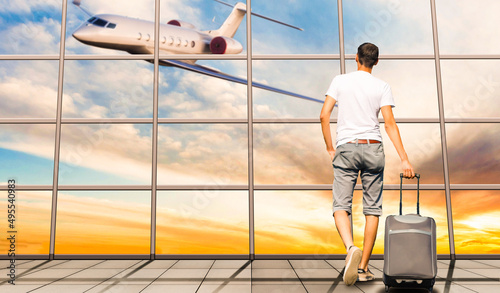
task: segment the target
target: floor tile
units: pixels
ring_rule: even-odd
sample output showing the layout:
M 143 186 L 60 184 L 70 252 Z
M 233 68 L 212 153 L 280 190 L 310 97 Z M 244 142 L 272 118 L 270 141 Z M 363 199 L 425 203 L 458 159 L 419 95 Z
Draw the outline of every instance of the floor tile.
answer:
M 252 293 L 252 287 L 250 283 L 246 284 L 234 284 L 231 282 L 227 284 L 221 284 L 217 285 L 213 284 L 207 284 L 203 283 L 200 287 L 198 291 L 195 292 L 198 293 Z
M 121 284 L 148 284 L 152 282 L 157 278 L 163 273 L 165 272 L 165 269 L 126 269 L 106 281 L 102 284 L 110 284 L 114 283 Z
M 304 281 L 315 280 L 332 280 L 332 281 L 338 278 L 342 278 L 342 275 L 336 270 L 332 268 L 326 269 L 303 269 L 295 268 L 295 271 L 299 278 Z
M 1 285 L 0 286 L 0 292 L 17 293 L 25 293 L 29 291 L 37 288 L 43 286 L 39 284 L 20 284 L 16 282 L 15 283 L 16 285 L 7 284 Z
M 479 284 L 465 284 L 461 286 L 463 286 L 471 290 L 482 293 L 496 293 L 500 292 L 500 284 L 487 284 L 483 285 Z
M 173 267 L 172 265 L 172 269 L 208 269 L 213 265 L 214 261 L 215 260 L 179 260 Z
M 124 285 L 122 284 L 114 285 L 106 284 L 103 284 L 96 286 L 87 291 L 84 292 L 87 293 L 137 293 L 144 289 L 147 285 L 139 284 L 128 284 Z M 176 292 L 174 291 L 162 291 L 165 292 Z M 68 293 L 74 293 L 70 291 L 69 291 L 65 291 Z
M 291 268 L 290 263 L 286 260 L 254 260 L 252 263 L 252 269 L 289 269 Z
M 307 259 L 305 260 L 290 260 L 290 262 L 293 268 L 298 269 L 296 268 L 305 269 L 330 269 L 332 268 L 330 264 L 329 264 L 324 260 L 319 260 Z
M 467 269 L 467 271 L 477 274 L 486 278 L 490 278 L 494 280 L 492 281 L 500 281 L 500 269 L 490 268 L 488 269 Z
M 172 267 L 176 262 L 179 262 L 176 260 L 156 260 L 152 262 L 143 267 L 146 269 L 168 269 Z
M 345 260 L 326 260 L 326 262 L 327 262 L 336 269 L 340 271 L 345 267 Z
M 124 271 L 124 269 L 99 269 L 89 268 L 91 269 L 86 269 L 78 272 L 57 282 L 75 284 L 83 283 L 87 283 L 90 281 L 94 281 L 98 283 L 103 282 Z
M 17 279 L 17 283 L 24 284 L 40 284 L 40 283 L 44 284 L 49 283 L 54 281 L 68 276 L 77 272 L 82 269 L 44 269 L 22 276 Z
M 484 268 L 488 269 L 489 268 L 494 268 L 490 265 L 486 264 L 472 260 L 456 260 L 455 264 L 455 268 L 468 269 L 477 269 Z
M 212 269 L 222 269 L 241 268 L 243 267 L 247 268 L 251 268 L 253 266 L 252 265 L 251 261 L 247 260 L 216 260 L 212 267 Z
M 70 261 L 66 260 L 51 260 L 53 261 L 45 260 L 34 260 L 33 262 L 25 263 L 21 264 L 18 266 L 15 267 L 22 268 L 35 268 L 40 269 L 51 268 L 58 265 L 68 262 Z
M 474 260 L 477 262 L 485 264 L 496 267 L 496 268 L 500 268 L 500 260 Z
M 30 292 L 37 293 L 57 293 L 62 292 L 60 293 L 67 292 L 83 292 L 93 287 L 95 285 L 91 284 L 79 285 L 63 284 L 65 285 L 59 284 L 50 284 L 37 289 Z
M 454 268 L 456 269 L 451 270 L 453 271 L 441 269 L 443 270 L 438 270 L 437 275 L 438 277 L 443 278 L 451 277 L 454 280 L 466 279 L 470 279 L 481 278 L 481 276 L 477 274 L 473 273 L 468 270 Z
M 168 292 L 177 293 L 195 293 L 197 289 L 198 289 L 200 284 L 199 283 L 197 284 L 194 283 L 190 284 L 163 284 L 159 285 L 157 284 L 153 284 L 149 286 L 140 293 L 170 293 Z M 138 292 L 140 291 L 136 291 L 134 292 Z M 94 292 L 90 292 L 88 293 L 92 293 Z
M 250 281 L 252 274 L 252 273 L 251 269 L 245 269 L 241 270 L 237 269 L 211 269 L 208 273 L 205 279 L 205 282 L 208 281 L 233 280 L 246 280 Z
M 309 293 L 316 293 L 337 292 L 345 292 L 349 293 L 350 292 L 359 293 L 364 292 L 355 286 L 347 286 L 343 284 L 340 284 L 331 282 L 328 284 L 320 284 L 308 283 L 304 283 L 304 285 Z
M 257 282 L 294 282 L 299 280 L 293 269 L 289 269 L 252 269 L 252 280 L 254 283 Z
M 71 260 L 66 262 L 65 262 L 52 266 L 51 268 L 59 269 L 72 268 L 88 268 L 103 262 L 103 260 Z
M 169 269 L 156 279 L 153 284 L 191 284 L 193 283 L 200 284 L 207 274 L 208 269 Z
M 125 269 L 133 267 L 140 266 L 143 262 L 144 261 L 136 260 L 107 260 L 92 267 L 95 268 L 107 268 L 112 268 Z
M 371 267 L 381 270 L 383 270 L 384 266 L 384 260 L 370 260 L 369 263 L 369 267 Z
M 304 287 L 300 282 L 294 282 L 296 283 L 286 284 L 252 284 L 252 288 L 251 292 L 254 293 L 305 293 L 307 292 Z

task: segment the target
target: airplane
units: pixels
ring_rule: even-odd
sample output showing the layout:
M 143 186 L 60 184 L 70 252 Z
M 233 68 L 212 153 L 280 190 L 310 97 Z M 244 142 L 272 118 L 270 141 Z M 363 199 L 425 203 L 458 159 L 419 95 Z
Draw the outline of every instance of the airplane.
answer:
M 246 13 L 246 4 L 239 2 L 234 5 L 218 0 L 214 1 L 234 8 L 230 14 L 219 28 L 215 30 L 201 31 L 197 29 L 190 23 L 181 20 L 173 19 L 164 24 L 160 24 L 160 30 L 159 49 L 161 53 L 172 54 L 240 54 L 243 50 L 243 46 L 233 38 Z M 71 35 L 82 43 L 97 47 L 124 51 L 133 54 L 153 54 L 155 41 L 154 22 L 117 15 L 109 14 L 93 15 L 80 5 L 82 0 L 73 0 L 73 4 L 91 17 Z M 196 60 L 160 60 L 160 65 L 176 67 L 206 75 L 246 85 L 246 79 L 230 75 L 210 67 L 196 64 Z M 253 86 L 259 88 L 311 101 L 322 103 L 325 101 L 272 87 L 261 83 L 252 81 Z M 299 30 L 303 30 L 298 27 L 252 12 L 250 14 Z

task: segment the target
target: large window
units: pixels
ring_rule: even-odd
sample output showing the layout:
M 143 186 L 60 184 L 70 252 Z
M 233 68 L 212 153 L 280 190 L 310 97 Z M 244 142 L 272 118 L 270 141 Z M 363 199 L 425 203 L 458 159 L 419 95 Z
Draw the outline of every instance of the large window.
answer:
M 2 192 L 7 193 L 7 180 L 16 179 L 18 191 L 19 254 L 48 256 L 89 255 L 150 258 L 217 256 L 240 258 L 344 254 L 344 249 L 333 222 L 331 186 L 334 174 L 322 138 L 319 117 L 324 95 L 335 75 L 356 71 L 355 54 L 360 43 L 372 42 L 380 46 L 380 61 L 372 73 L 391 85 L 396 104 L 394 111 L 404 144 L 416 171 L 421 173 L 421 213 L 436 219 L 439 255 L 500 254 L 498 231 L 500 197 L 500 138 L 500 84 L 497 74 L 500 57 L 498 1 L 432 0 L 325 1 L 228 1 L 229 5 L 212 1 L 169 1 L 165 0 L 129 1 L 80 1 L 84 11 L 70 1 L 12 1 L 0 11 L 0 180 Z M 380 121 L 386 156 L 384 210 L 374 254 L 383 254 L 383 221 L 387 215 L 398 213 L 400 160 Z M 354 193 L 354 237 L 357 242 L 362 237 L 361 192 L 359 185 Z M 415 180 L 404 182 L 404 213 L 415 212 Z M 332 133 L 335 138 L 337 110 L 331 116 Z M 7 247 L 6 239 L 0 239 L 0 250 Z M 255 13 L 250 17 L 241 11 L 250 10 Z M 282 23 L 270 22 L 259 14 Z M 6 222 L 4 209 L 0 221 Z

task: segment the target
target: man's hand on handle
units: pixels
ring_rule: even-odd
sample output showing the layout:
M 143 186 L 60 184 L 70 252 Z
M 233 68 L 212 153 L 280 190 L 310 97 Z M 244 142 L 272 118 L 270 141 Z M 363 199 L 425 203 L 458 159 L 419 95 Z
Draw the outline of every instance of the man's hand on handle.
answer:
M 402 163 L 402 169 L 403 177 L 408 178 L 413 178 L 415 177 L 415 173 L 413 168 L 412 166 L 408 160 L 403 160 Z

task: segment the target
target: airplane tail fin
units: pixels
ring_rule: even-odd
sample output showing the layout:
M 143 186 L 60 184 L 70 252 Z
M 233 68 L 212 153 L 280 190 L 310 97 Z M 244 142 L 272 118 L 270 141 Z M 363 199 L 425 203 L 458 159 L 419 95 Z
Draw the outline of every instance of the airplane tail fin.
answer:
M 213 0 L 227 6 L 234 7 L 231 13 L 219 29 L 210 31 L 209 34 L 215 36 L 223 36 L 233 38 L 246 13 L 246 4 L 239 2 L 234 5 L 224 2 L 220 0 Z M 303 29 L 280 21 L 271 18 L 252 12 L 251 13 L 252 15 L 274 22 L 293 28 L 299 30 L 303 31 Z

